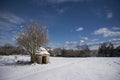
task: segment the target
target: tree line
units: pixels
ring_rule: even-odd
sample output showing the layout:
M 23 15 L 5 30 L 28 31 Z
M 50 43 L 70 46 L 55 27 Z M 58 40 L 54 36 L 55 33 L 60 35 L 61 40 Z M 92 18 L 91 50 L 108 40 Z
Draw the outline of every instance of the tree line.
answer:
M 10 44 L 6 44 L 2 46 L 0 46 L 0 55 L 14 55 L 23 54 L 27 54 L 27 53 L 22 47 L 18 46 L 14 46 Z
M 105 43 L 101 44 L 101 45 L 98 50 L 98 56 L 101 57 L 120 57 L 120 46 L 114 47 L 115 46 L 111 43 Z
M 68 57 L 90 57 L 90 54 L 91 52 L 88 46 L 87 45 L 83 45 L 82 47 L 81 45 L 82 49 L 81 50 L 77 50 L 69 49 L 70 50 L 58 48 L 51 50 L 49 50 L 49 54 L 50 52 L 51 56 L 55 56 Z
M 49 51 L 51 55 L 51 56 L 55 56 L 70 57 L 93 57 L 91 56 L 98 57 L 120 57 L 120 46 L 114 47 L 115 46 L 111 43 L 104 43 L 102 44 L 101 44 L 99 48 L 97 49 L 99 50 L 90 50 L 88 46 L 86 45 L 81 46 L 80 45 L 81 49 L 79 48 L 76 50 L 68 49 L 70 50 L 64 49 L 57 48 Z
M 97 49 L 99 50 L 90 50 L 88 46 L 87 45 L 83 46 L 81 50 L 77 49 L 79 50 L 74 50 L 70 49 L 68 50 L 66 49 L 56 48 L 52 50 L 49 50 L 50 55 L 52 56 L 56 56 L 60 57 L 58 56 L 65 57 L 92 57 L 94 54 L 94 58 L 95 56 L 98 57 L 120 57 L 120 46 L 114 47 L 115 46 L 111 43 L 104 43 L 102 44 L 101 44 L 99 48 Z M 2 46 L 0 46 L 0 55 L 17 55 L 21 54 L 25 55 L 29 54 L 27 51 L 20 46 L 14 46 L 10 44 L 6 44 Z

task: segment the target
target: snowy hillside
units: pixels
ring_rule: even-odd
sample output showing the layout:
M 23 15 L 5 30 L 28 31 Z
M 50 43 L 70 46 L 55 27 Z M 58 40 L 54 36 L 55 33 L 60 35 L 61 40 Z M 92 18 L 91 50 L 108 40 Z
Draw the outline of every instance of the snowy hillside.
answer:
M 41 64 L 43 65 L 35 64 L 18 64 L 16 63 L 16 59 L 20 61 L 25 61 L 25 62 L 29 61 L 30 57 L 28 56 L 16 56 L 18 57 L 12 56 L 0 56 L 0 80 L 120 80 L 120 58 L 97 58 L 93 57 L 89 58 L 69 58 L 55 57 L 51 57 L 50 59 L 51 63 L 47 64 Z

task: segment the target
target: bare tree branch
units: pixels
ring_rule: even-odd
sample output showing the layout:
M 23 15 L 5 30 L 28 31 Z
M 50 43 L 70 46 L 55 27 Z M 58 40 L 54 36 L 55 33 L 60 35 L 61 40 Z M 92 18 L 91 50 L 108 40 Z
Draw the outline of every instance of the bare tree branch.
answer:
M 43 46 L 49 41 L 47 33 L 45 27 L 38 24 L 38 23 L 34 21 L 30 23 L 31 24 L 27 26 L 28 28 L 27 29 L 22 31 L 16 40 L 17 40 L 17 43 L 22 46 L 23 46 L 24 49 L 28 52 L 29 52 L 29 53 L 31 56 L 32 58 L 32 55 L 36 55 L 35 54 L 36 49 L 40 46 Z M 31 60 L 31 62 L 35 62 L 33 61 Z

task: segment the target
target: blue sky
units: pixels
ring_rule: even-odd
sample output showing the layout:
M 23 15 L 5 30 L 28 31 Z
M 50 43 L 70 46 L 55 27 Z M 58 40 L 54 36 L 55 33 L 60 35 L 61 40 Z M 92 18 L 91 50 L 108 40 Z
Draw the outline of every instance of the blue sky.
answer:
M 66 48 L 74 47 L 79 44 L 79 45 L 86 44 L 94 44 L 103 42 L 107 41 L 111 41 L 120 42 L 120 1 L 118 0 L 0 0 L 0 45 L 3 45 L 7 43 L 14 44 L 15 46 L 15 37 L 18 35 L 21 28 L 20 26 L 23 26 L 31 20 L 37 20 L 41 23 L 47 26 L 48 33 L 50 40 L 49 46 L 54 47 L 52 48 L 59 47 L 68 47 Z

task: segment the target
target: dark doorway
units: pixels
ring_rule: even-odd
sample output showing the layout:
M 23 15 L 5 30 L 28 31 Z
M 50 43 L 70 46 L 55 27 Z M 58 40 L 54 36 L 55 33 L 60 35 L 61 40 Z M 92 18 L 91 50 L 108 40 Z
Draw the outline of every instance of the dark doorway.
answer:
M 46 58 L 48 57 L 44 56 L 42 58 L 42 63 L 45 64 L 46 64 Z

